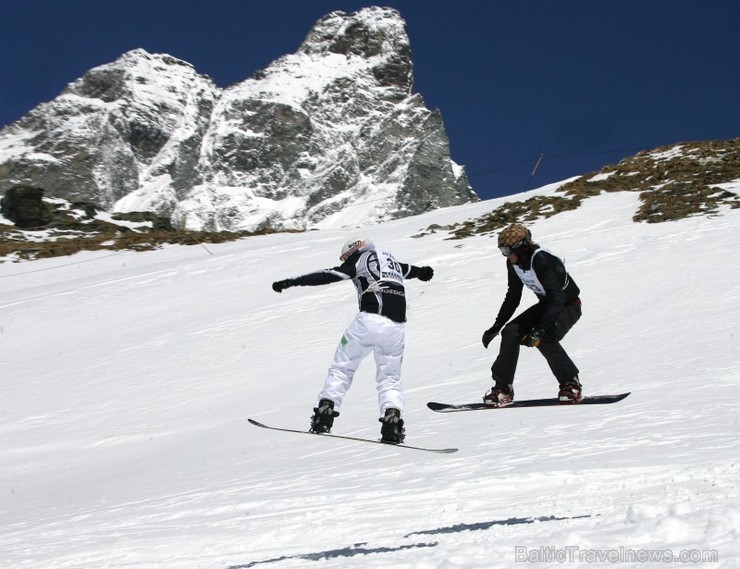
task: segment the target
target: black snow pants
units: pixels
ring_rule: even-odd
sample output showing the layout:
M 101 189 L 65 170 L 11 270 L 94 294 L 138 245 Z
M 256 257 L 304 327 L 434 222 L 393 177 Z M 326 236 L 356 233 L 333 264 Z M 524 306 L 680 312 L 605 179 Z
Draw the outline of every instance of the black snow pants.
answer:
M 506 325 L 501 332 L 501 342 L 499 354 L 492 366 L 492 377 L 497 386 L 501 387 L 513 383 L 521 346 L 520 341 L 540 320 L 546 307 L 545 303 L 539 303 L 526 310 Z M 570 382 L 578 375 L 579 371 L 559 342 L 580 318 L 582 314 L 580 300 L 566 305 L 558 318 L 554 329 L 545 334 L 537 348 L 545 358 L 553 374 L 561 385 Z

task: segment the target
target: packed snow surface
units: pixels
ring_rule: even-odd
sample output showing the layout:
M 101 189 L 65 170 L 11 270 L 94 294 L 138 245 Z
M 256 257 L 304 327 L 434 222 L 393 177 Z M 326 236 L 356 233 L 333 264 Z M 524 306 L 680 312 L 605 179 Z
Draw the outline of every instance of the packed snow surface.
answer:
M 401 261 L 435 267 L 432 282 L 408 281 L 409 316 L 404 371 L 408 444 L 460 448 L 450 455 L 262 430 L 247 423 L 247 418 L 289 428 L 305 428 L 338 340 L 357 309 L 354 288 L 348 283 L 272 292 L 272 281 L 336 265 L 340 247 L 355 232 L 336 229 L 250 238 L 226 244 L 165 248 L 154 252 L 86 253 L 71 257 L 0 265 L 0 565 L 4 568 L 159 568 L 163 569 L 308 568 L 482 569 L 516 567 L 740 567 L 740 359 L 739 210 L 655 225 L 633 223 L 638 194 L 616 193 L 590 198 L 580 209 L 531 224 L 535 240 L 562 256 L 582 292 L 584 316 L 563 342 L 579 366 L 586 394 L 632 393 L 617 405 L 498 410 L 442 415 L 427 410 L 426 401 L 477 402 L 490 385 L 490 369 L 499 341 L 485 351 L 479 337 L 492 323 L 505 291 L 505 265 L 492 234 L 451 241 L 444 230 L 418 238 L 426 227 L 463 221 L 501 205 L 497 200 L 443 210 L 362 229 L 361 233 L 392 250 Z M 333 429 L 335 433 L 374 438 L 379 435 L 372 357 L 359 370 Z M 517 398 L 554 397 L 558 386 L 536 350 L 523 349 L 516 381 Z M 535 301 L 527 291 L 521 309 Z

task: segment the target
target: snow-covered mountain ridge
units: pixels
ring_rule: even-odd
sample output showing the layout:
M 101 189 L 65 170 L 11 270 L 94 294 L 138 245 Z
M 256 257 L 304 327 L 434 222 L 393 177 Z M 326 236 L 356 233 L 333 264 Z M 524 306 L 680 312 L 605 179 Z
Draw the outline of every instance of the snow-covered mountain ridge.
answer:
M 678 220 L 689 216 L 714 215 L 723 207 L 739 207 L 740 198 L 734 190 L 740 177 L 740 139 L 681 143 L 642 152 L 617 164 L 605 166 L 600 170 L 539 190 L 485 203 L 488 210 L 479 216 L 445 227 L 434 225 L 424 229 L 420 234 L 444 230 L 457 240 L 477 234 L 490 234 L 513 222 L 530 223 L 538 219 L 577 209 L 588 199 L 604 192 L 639 192 L 640 205 L 633 214 L 633 221 L 653 223 Z M 110 250 L 155 248 L 167 243 L 206 243 L 237 239 L 256 232 L 197 232 L 174 230 L 166 220 L 153 215 L 121 214 L 108 215 L 88 203 L 71 203 L 65 200 L 45 198 L 29 209 L 40 212 L 25 220 L 25 226 L 13 227 L 13 216 L 8 212 L 6 220 L 1 214 L 12 208 L 7 195 L 0 204 L 0 261 L 72 254 L 81 250 Z M 41 216 L 46 216 L 50 221 L 36 221 Z M 271 233 L 275 230 L 265 229 L 256 233 Z M 148 222 L 131 225 L 131 221 Z M 363 221 L 357 227 L 368 225 Z
M 147 211 L 169 218 L 177 227 L 210 230 L 305 229 L 390 219 L 477 200 L 462 167 L 451 161 L 448 141 L 440 111 L 427 109 L 420 94 L 414 92 L 411 51 L 403 20 L 397 10 L 367 7 L 351 15 L 335 11 L 318 21 L 296 53 L 284 56 L 242 82 L 222 90 L 187 63 L 168 55 L 134 50 L 72 82 L 57 99 L 41 105 L 0 132 L 0 189 L 18 186 L 42 187 L 49 197 L 89 202 L 109 212 Z
M 714 214 L 692 216 L 665 223 L 634 223 L 641 202 L 638 192 L 603 192 L 584 201 L 579 208 L 527 223 L 538 242 L 561 255 L 582 292 L 584 316 L 564 340 L 589 394 L 631 391 L 630 397 L 613 406 L 487 411 L 450 416 L 429 412 L 426 401 L 475 402 L 488 388 L 497 342 L 485 351 L 479 337 L 492 321 L 505 291 L 506 267 L 492 237 L 477 235 L 451 241 L 445 231 L 417 237 L 426 226 L 453 226 L 484 215 L 512 198 L 452 207 L 362 228 L 362 232 L 393 251 L 400 260 L 435 267 L 432 282 L 408 281 L 409 316 L 403 378 L 407 394 L 406 427 L 410 444 L 460 447 L 457 454 L 445 456 L 264 431 L 247 424 L 246 417 L 285 427 L 305 428 L 335 346 L 356 310 L 356 294 L 348 283 L 273 293 L 271 281 L 336 264 L 340 246 L 355 230 L 340 229 L 259 236 L 204 248 L 170 246 L 154 251 L 85 252 L 74 256 L 0 266 L 0 566 L 60 569 L 197 569 L 318 567 L 322 569 L 506 569 L 532 563 L 539 567 L 734 569 L 740 564 L 740 496 L 738 455 L 740 364 L 736 343 L 740 296 L 737 283 L 740 209 L 721 204 Z M 363 362 L 334 426 L 337 433 L 369 437 L 379 436 L 372 360 Z M 557 385 L 537 352 L 524 349 L 517 373 L 517 398 L 553 397 Z M 518 196 L 523 201 L 559 190 L 549 186 Z M 740 183 L 725 188 L 737 194 Z

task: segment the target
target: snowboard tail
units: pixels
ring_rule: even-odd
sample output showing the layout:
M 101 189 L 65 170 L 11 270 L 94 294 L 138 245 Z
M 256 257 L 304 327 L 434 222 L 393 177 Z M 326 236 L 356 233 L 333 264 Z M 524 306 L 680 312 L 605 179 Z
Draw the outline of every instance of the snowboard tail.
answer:
M 601 395 L 584 397 L 580 402 L 576 403 L 560 401 L 558 398 L 554 398 L 523 400 L 514 400 L 511 404 L 500 407 L 496 406 L 492 406 L 481 402 L 477 403 L 453 404 L 434 402 L 428 402 L 427 407 L 434 411 L 443 413 L 469 411 L 482 410 L 537 407 L 595 405 L 616 403 L 627 397 L 631 392 L 612 395 Z

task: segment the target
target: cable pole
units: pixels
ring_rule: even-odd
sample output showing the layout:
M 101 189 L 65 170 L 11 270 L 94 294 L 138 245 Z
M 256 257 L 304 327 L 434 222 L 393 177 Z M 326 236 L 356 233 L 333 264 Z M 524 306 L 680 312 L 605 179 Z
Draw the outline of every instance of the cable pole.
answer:
M 535 165 L 525 186 L 524 191 L 528 190 L 531 182 L 542 161 L 544 157 L 544 153 L 541 153 Z

